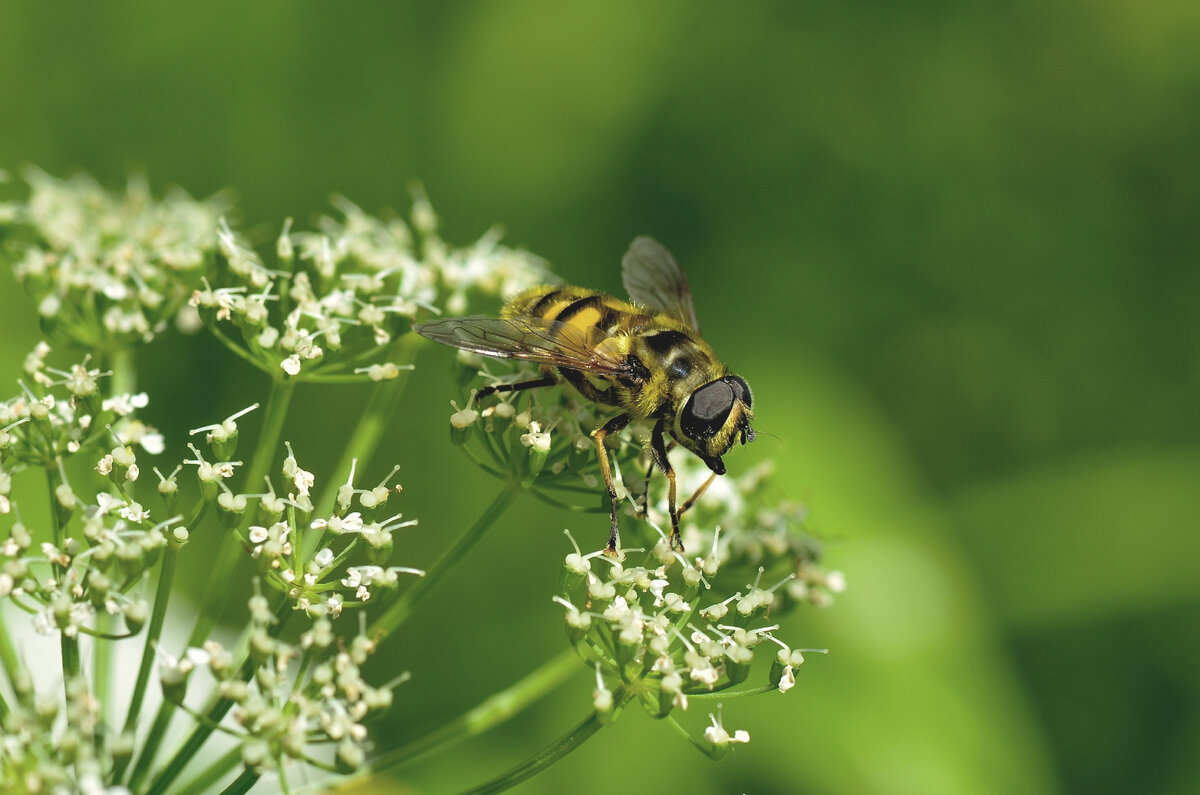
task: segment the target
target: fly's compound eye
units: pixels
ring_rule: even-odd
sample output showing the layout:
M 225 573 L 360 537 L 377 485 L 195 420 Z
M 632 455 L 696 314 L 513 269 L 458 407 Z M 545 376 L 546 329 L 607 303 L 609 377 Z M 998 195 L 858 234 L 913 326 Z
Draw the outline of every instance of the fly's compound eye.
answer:
M 694 391 L 683 408 L 680 417 L 680 430 L 688 437 L 698 441 L 710 439 L 724 426 L 732 410 L 735 398 L 735 391 L 733 386 L 725 380 L 718 380 L 705 385 Z
M 733 390 L 734 396 L 748 408 L 750 408 L 752 404 L 751 394 L 748 386 L 744 380 L 738 376 L 734 375 L 729 375 L 722 379 Z

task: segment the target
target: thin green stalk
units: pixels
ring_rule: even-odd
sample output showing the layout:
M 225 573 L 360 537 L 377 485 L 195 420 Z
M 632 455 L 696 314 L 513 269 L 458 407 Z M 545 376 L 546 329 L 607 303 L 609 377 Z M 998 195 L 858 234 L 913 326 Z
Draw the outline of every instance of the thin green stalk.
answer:
M 108 726 L 111 722 L 112 706 L 110 696 L 112 681 L 112 659 L 115 647 L 112 642 L 106 642 L 98 638 L 92 645 L 93 690 L 101 712 L 101 722 Z M 110 380 L 110 394 L 132 394 L 136 389 L 136 367 L 134 349 L 129 347 L 117 347 L 110 352 L 108 366 L 112 374 Z M 105 628 L 112 623 L 112 618 L 102 612 L 97 619 L 97 628 Z
M 242 551 L 235 532 L 225 532 L 211 570 L 214 574 L 210 579 L 199 608 L 197 621 L 186 645 L 200 647 L 211 633 L 224 607 L 230 591 L 226 584 L 227 578 L 240 561 Z M 270 468 L 281 440 L 283 428 L 296 383 L 292 380 L 273 379 L 265 410 L 262 430 L 256 442 L 255 452 L 243 482 L 250 489 L 263 480 Z M 130 789 L 138 791 L 154 762 L 163 736 L 177 706 L 164 700 L 155 719 L 154 728 L 146 743 L 130 777 Z M 190 761 L 191 756 L 198 749 L 198 745 L 190 750 L 183 762 Z M 199 744 L 208 738 L 205 732 Z M 178 753 L 171 763 L 179 759 Z M 176 776 L 181 766 L 173 772 Z
M 247 469 L 243 484 L 248 491 L 261 485 L 273 462 L 282 437 L 283 428 L 297 381 L 273 379 L 265 410 L 262 430 L 256 442 L 254 455 Z M 198 619 L 188 642 L 188 646 L 200 646 L 209 636 L 223 610 L 231 590 L 226 585 L 226 578 L 236 567 L 243 552 L 234 532 L 226 532 L 222 540 L 212 570 L 215 576 L 211 577 L 199 609 Z
M 401 369 L 396 377 L 376 384 L 369 399 L 368 403 L 343 451 L 342 455 L 316 506 L 315 515 L 323 517 L 331 514 L 338 489 L 348 478 L 355 458 L 363 468 L 368 464 L 379 444 L 409 381 L 412 369 Z M 411 331 L 395 340 L 392 360 L 400 366 L 412 364 L 425 339 Z
M 475 522 L 407 591 L 370 624 L 366 634 L 371 638 L 381 633 L 385 635 L 393 632 L 404 623 L 413 611 L 447 572 L 466 554 L 501 517 L 522 489 L 517 481 L 509 481 Z
M 64 631 L 60 631 L 60 639 L 61 659 L 64 685 L 68 685 L 80 673 L 80 650 L 77 636 L 70 636 Z M 55 547 L 62 548 L 64 531 L 56 502 L 56 489 L 61 483 L 60 476 L 54 467 L 47 467 L 46 471 L 53 541 Z M 65 572 L 63 567 L 56 563 L 52 565 L 55 579 L 62 583 Z
M 96 630 L 93 634 L 92 649 L 92 688 L 95 699 L 99 706 L 104 724 L 108 724 L 107 717 L 110 711 L 110 696 L 112 676 L 112 653 L 114 646 L 114 641 L 132 637 L 133 633 L 119 634 L 112 632 L 115 626 L 115 618 L 104 612 L 100 612 L 96 617 Z
M 3 669 L 10 683 L 16 681 L 18 672 L 22 667 L 15 648 L 9 635 L 4 621 L 0 619 L 0 665 Z
M 81 662 L 78 638 L 67 637 L 66 633 L 62 633 L 60 645 L 64 678 L 69 681 L 79 675 Z
M 598 713 L 592 712 L 588 717 L 561 737 L 525 762 L 515 767 L 503 775 L 469 791 L 466 795 L 479 795 L 504 791 L 534 776 L 555 764 L 566 755 L 580 746 L 604 726 Z
M 743 690 L 725 690 L 709 693 L 699 693 L 689 694 L 688 698 L 692 700 L 724 700 L 741 697 L 761 695 L 775 691 L 779 689 L 778 685 L 768 684 Z
M 164 700 L 160 705 L 137 760 L 131 773 L 128 785 L 129 789 L 134 792 L 141 791 L 141 787 L 148 773 L 164 737 L 177 705 L 172 702 Z
M 192 780 L 176 791 L 176 795 L 202 795 L 211 791 L 217 782 L 235 768 L 242 761 L 241 746 L 236 746 L 216 760 Z
M 135 683 L 123 728 L 124 733 L 131 733 L 136 730 L 154 661 L 156 656 L 156 646 L 159 641 L 164 623 L 178 556 L 178 548 L 173 544 L 169 544 L 164 554 L 142 656 Z M 130 757 L 126 757 L 114 766 L 113 781 L 119 781 L 130 761 Z M 158 742 L 149 737 L 147 742 Z
M 3 670 L 10 684 L 15 682 L 20 663 L 14 647 L 9 636 L 4 622 L 0 619 L 0 666 Z M 8 704 L 0 697 L 2 704 L 0 708 L 0 718 L 6 716 L 9 711 Z
M 108 367 L 112 373 L 110 380 L 111 393 L 115 395 L 132 393 L 136 388 L 136 369 L 134 352 L 132 348 L 124 347 L 115 347 L 109 354 Z
M 221 791 L 221 795 L 241 795 L 249 790 L 260 779 L 260 774 L 249 768 L 248 768 L 232 782 L 227 787 Z
M 510 719 L 534 702 L 557 688 L 573 674 L 582 670 L 582 663 L 569 647 L 509 687 L 494 694 L 474 708 L 446 724 L 406 744 L 393 749 L 369 761 L 362 773 L 342 784 L 361 783 L 362 778 L 377 775 L 431 753 L 441 753 L 468 739 L 479 735 Z

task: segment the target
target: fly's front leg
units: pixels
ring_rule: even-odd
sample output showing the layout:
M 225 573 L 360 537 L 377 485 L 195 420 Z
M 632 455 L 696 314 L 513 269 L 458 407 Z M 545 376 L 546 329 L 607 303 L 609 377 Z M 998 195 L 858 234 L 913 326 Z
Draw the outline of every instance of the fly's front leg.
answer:
M 716 473 L 714 472 L 709 474 L 708 478 L 702 483 L 692 495 L 678 510 L 678 515 L 681 516 L 697 502 L 715 479 Z
M 665 419 L 659 419 L 654 428 L 651 437 L 651 451 L 656 463 L 662 469 L 668 480 L 668 507 L 671 523 L 671 530 L 669 541 L 671 548 L 682 553 L 684 549 L 681 540 L 679 528 L 679 513 L 676 508 L 677 493 L 676 474 L 669 460 L 664 442 L 664 435 Z
M 630 421 L 630 415 L 624 414 L 610 419 L 604 426 L 592 432 L 592 436 L 595 440 L 602 471 L 610 497 L 611 505 L 611 528 L 610 537 L 604 553 L 612 557 L 616 557 L 619 537 L 618 508 L 618 502 L 604 439 L 609 435 L 621 431 Z

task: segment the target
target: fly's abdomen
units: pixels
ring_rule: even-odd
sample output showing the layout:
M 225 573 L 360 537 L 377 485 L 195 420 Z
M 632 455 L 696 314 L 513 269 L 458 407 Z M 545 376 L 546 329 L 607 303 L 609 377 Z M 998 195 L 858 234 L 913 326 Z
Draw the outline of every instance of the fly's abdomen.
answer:
M 556 287 L 535 287 L 516 296 L 504 309 L 504 315 L 508 317 L 524 315 L 568 324 L 584 331 L 593 328 L 598 329 L 605 338 L 621 331 L 627 331 L 638 325 L 638 318 L 645 318 L 633 306 L 602 293 L 584 288 L 568 286 Z

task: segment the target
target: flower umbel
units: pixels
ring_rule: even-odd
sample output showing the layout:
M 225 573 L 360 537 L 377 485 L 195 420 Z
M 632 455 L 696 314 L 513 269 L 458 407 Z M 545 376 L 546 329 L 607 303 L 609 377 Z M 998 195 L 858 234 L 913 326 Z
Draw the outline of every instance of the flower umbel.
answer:
M 598 552 L 583 555 L 578 548 L 566 556 L 555 601 L 566 609 L 566 634 L 578 654 L 598 672 L 597 692 L 622 694 L 597 703 L 597 710 L 611 712 L 635 698 L 651 716 L 671 718 L 674 710 L 688 710 L 690 700 L 724 691 L 726 697 L 774 691 L 786 692 L 795 686 L 795 670 L 803 661 L 802 650 L 793 649 L 779 637 L 779 620 L 800 603 L 827 606 L 841 586 L 841 574 L 825 571 L 819 564 L 820 546 L 804 531 L 804 509 L 790 504 L 772 505 L 765 500 L 766 471 L 753 472 L 734 484 L 742 498 L 687 515 L 687 548 L 699 552 L 688 556 L 671 549 L 652 512 L 643 520 L 645 548 L 627 548 L 617 561 Z M 731 744 L 749 742 L 748 732 L 725 732 L 719 710 L 700 741 L 681 728 L 703 752 L 719 759 Z M 774 652 L 766 684 L 746 689 L 754 661 L 763 643 Z M 703 472 L 680 457 L 676 464 L 683 482 L 702 482 Z
M 294 231 L 290 219 L 286 222 L 275 247 L 274 266 L 269 268 L 259 254 L 222 220 L 217 232 L 219 263 L 192 294 L 188 303 L 227 346 L 274 377 L 279 373 L 306 380 L 384 380 L 396 377 L 404 367 L 383 359 L 391 343 L 408 329 L 419 311 L 439 312 L 442 301 L 457 305 L 475 291 L 515 290 L 534 282 L 541 266 L 532 256 L 502 247 L 492 234 L 465 250 L 447 246 L 427 220 L 427 203 L 420 195 L 414 205 L 411 225 L 398 218 L 386 221 L 368 215 L 345 198 L 334 199 L 338 215 L 320 218 L 315 231 Z
M 61 180 L 31 168 L 25 174 L 31 190 L 28 200 L 0 207 L 0 215 L 11 218 L 18 234 L 14 246 L 20 254 L 13 271 L 35 302 L 46 334 L 79 346 L 111 347 L 149 341 L 173 320 L 215 252 L 217 220 L 225 204 L 218 198 L 198 202 L 178 188 L 155 200 L 144 178 L 131 179 L 124 193 L 106 191 L 85 175 Z

